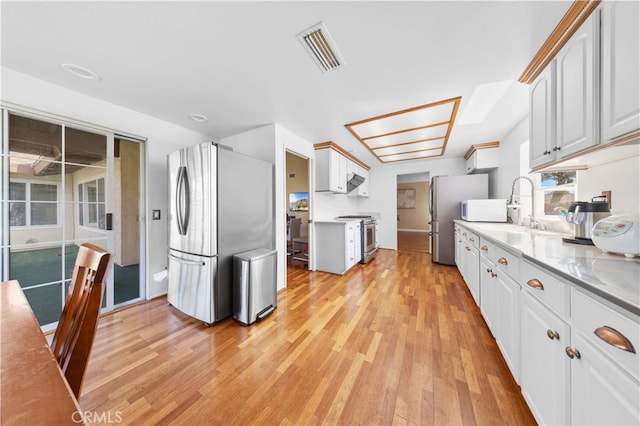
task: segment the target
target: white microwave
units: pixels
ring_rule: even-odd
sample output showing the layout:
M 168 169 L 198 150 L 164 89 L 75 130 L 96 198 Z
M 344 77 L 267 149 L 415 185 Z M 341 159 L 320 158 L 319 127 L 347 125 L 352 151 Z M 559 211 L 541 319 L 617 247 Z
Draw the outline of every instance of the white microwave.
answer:
M 505 199 L 479 199 L 477 200 L 466 200 L 461 202 L 461 218 L 466 221 L 475 222 L 507 222 L 507 203 Z

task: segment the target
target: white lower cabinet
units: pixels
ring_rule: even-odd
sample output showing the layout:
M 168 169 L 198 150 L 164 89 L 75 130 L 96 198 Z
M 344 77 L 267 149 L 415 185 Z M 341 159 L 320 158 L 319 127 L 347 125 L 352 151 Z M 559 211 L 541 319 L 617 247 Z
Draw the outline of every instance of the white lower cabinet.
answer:
M 597 301 L 595 297 L 571 288 L 571 284 L 526 261 L 523 264 L 521 280 L 523 284 L 521 322 L 521 391 L 539 424 L 626 424 L 640 424 L 640 384 L 637 377 L 640 360 L 637 353 L 618 348 L 598 337 L 598 330 L 606 327 L 608 336 L 602 335 L 606 339 L 618 333 L 611 341 L 616 344 L 625 340 L 635 351 L 640 339 L 640 324 L 616 312 Z M 566 322 L 562 317 L 566 311 Z
M 316 269 L 322 271 L 338 274 L 343 274 L 361 260 L 361 235 L 360 231 L 361 221 L 348 221 L 346 222 L 317 222 L 315 226 L 316 234 Z
M 585 336 L 580 330 L 572 330 L 572 350 L 579 352 L 579 359 L 576 354 L 571 361 L 571 423 L 577 425 L 640 425 L 640 394 L 638 381 L 633 379 L 626 374 L 589 341 L 589 337 Z
M 570 366 L 570 360 L 565 354 L 565 347 L 571 342 L 570 329 L 568 324 L 548 309 L 529 293 L 523 290 L 522 295 L 521 324 L 521 357 L 520 382 L 523 395 L 536 419 L 539 424 L 570 424 L 570 396 L 569 392 Z
M 640 317 L 604 300 L 536 263 L 515 254 L 512 248 L 502 243 L 486 239 L 483 233 L 480 237 L 478 252 L 479 302 L 480 309 L 513 376 L 520 386 L 524 397 L 539 424 L 608 425 L 640 425 Z M 469 281 L 475 258 L 470 254 L 465 239 L 474 234 L 463 226 L 456 224 L 456 261 L 465 281 Z
M 502 271 L 498 264 L 496 274 L 497 274 L 494 287 L 495 301 L 495 316 L 494 325 L 495 331 L 494 336 L 506 362 L 510 369 L 515 380 L 519 383 L 519 378 L 520 322 L 520 286 L 515 280 Z

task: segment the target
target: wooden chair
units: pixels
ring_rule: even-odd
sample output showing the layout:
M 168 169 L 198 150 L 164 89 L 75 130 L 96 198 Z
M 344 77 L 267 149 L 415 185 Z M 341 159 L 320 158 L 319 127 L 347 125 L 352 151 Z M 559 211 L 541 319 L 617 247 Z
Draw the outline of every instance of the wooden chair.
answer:
M 87 243 L 81 244 L 76 259 L 71 282 L 65 302 L 51 345 L 52 351 L 73 393 L 79 399 L 83 379 L 94 338 L 101 306 L 104 288 L 104 280 L 111 262 L 111 254 L 100 247 Z

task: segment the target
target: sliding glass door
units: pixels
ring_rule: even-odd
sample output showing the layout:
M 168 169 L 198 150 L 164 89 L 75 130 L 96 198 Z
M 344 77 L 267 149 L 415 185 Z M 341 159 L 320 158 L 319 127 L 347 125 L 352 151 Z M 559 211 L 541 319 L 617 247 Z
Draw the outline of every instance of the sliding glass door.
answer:
M 90 242 L 114 253 L 115 263 L 109 276 L 103 306 L 105 310 L 113 309 L 116 304 L 141 299 L 143 294 L 140 277 L 140 268 L 136 268 L 134 277 L 126 273 L 129 289 L 116 303 L 114 276 L 122 276 L 122 262 L 121 227 L 114 232 L 114 223 L 122 224 L 122 193 L 126 191 L 134 207 L 137 223 L 140 217 L 137 211 L 140 198 L 139 179 L 136 175 L 133 196 L 123 183 L 121 167 L 122 159 L 113 133 L 86 128 L 42 117 L 3 111 L 2 176 L 2 279 L 18 280 L 40 324 L 46 329 L 53 328 L 59 317 L 67 292 L 79 243 Z M 140 154 L 128 155 L 135 165 L 133 174 L 140 171 Z M 139 241 L 141 235 L 139 227 L 131 237 Z M 135 256 L 129 256 L 127 267 L 135 263 Z M 136 244 L 138 255 L 139 262 L 140 245 Z

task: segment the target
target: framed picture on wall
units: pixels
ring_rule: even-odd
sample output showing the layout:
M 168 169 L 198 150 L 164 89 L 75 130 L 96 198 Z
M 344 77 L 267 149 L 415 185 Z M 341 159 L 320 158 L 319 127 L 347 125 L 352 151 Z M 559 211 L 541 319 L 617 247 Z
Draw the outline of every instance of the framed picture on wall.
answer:
M 404 189 L 397 189 L 397 209 L 412 209 L 416 208 L 416 192 L 415 188 L 408 188 Z

